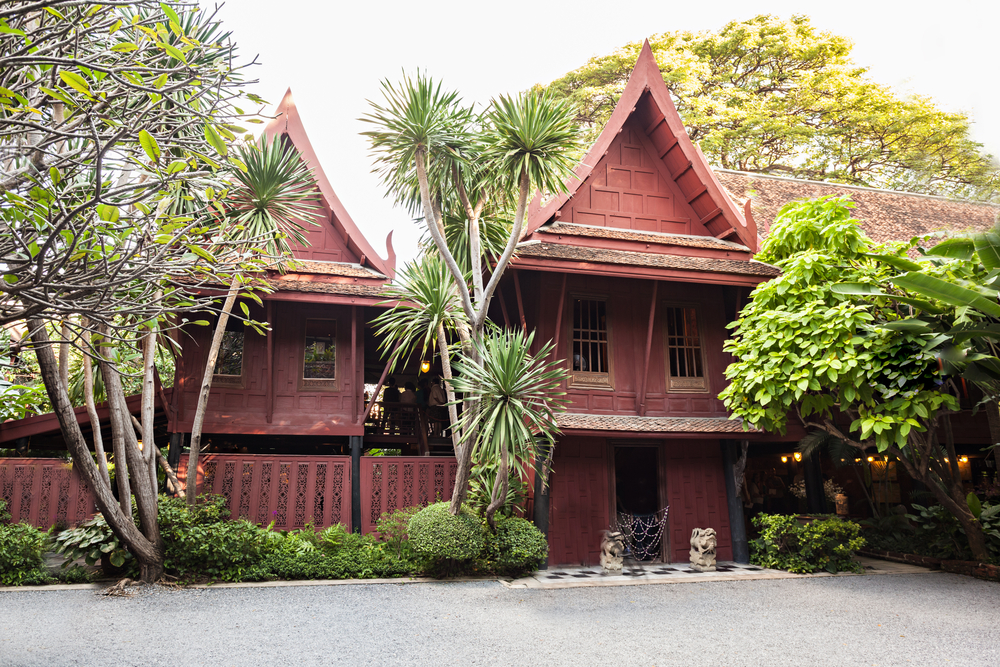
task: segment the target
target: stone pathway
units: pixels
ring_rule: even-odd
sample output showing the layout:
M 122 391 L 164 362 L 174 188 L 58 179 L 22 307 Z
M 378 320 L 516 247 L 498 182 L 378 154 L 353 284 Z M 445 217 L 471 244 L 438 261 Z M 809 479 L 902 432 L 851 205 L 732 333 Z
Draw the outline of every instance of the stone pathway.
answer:
M 636 565 L 631 567 L 627 565 L 620 574 L 608 574 L 600 567 L 573 567 L 553 568 L 536 572 L 530 576 L 503 583 L 511 588 L 555 589 L 603 586 L 617 586 L 724 581 L 841 576 L 858 576 L 853 573 L 839 573 L 835 575 L 825 572 L 805 575 L 741 564 L 729 561 L 720 561 L 715 572 L 698 572 L 685 563 Z M 935 572 L 919 566 L 858 557 L 858 561 L 864 568 L 864 574 L 907 574 L 930 573 Z

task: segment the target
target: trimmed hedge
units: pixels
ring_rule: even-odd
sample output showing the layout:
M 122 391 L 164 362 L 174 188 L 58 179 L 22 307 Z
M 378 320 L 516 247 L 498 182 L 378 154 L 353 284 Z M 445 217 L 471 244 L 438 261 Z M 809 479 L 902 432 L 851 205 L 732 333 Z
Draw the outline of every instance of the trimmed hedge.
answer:
M 481 520 L 471 509 L 464 505 L 457 516 L 449 513 L 449 502 L 439 502 L 428 506 L 414 515 L 408 526 L 409 543 L 417 551 L 433 559 L 456 561 L 471 561 L 479 557 L 485 545 L 485 531 Z
M 532 572 L 545 560 L 548 554 L 548 546 L 545 536 L 530 522 L 521 517 L 500 518 L 496 523 L 497 531 L 495 535 L 487 533 L 485 546 L 482 557 L 488 569 L 500 575 L 518 576 Z

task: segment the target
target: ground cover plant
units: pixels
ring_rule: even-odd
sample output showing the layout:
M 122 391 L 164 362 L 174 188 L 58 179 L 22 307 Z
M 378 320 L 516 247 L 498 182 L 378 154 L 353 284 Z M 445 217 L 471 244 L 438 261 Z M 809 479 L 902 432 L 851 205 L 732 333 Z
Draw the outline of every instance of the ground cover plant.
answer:
M 375 578 L 414 576 L 496 575 L 516 576 L 533 571 L 547 557 L 547 540 L 528 520 L 499 513 L 493 533 L 482 516 L 466 506 L 458 517 L 450 514 L 447 501 L 426 507 L 410 507 L 382 513 L 376 533 L 365 535 L 351 533 L 338 524 L 319 531 L 309 522 L 299 530 L 279 531 L 241 519 L 231 519 L 226 498 L 219 496 L 203 497 L 192 507 L 184 499 L 160 497 L 158 518 L 164 545 L 165 574 L 179 582 Z M 138 563 L 101 515 L 72 528 L 62 531 L 49 546 L 47 534 L 25 525 L 9 532 L 18 536 L 8 551 L 0 551 L 0 579 L 9 583 L 50 583 L 56 579 L 39 569 L 43 552 L 50 546 L 68 559 L 57 579 L 72 583 L 89 580 L 89 573 L 77 563 L 80 559 L 90 566 L 101 565 L 106 575 L 136 577 Z M 4 544 L 5 533 L 0 532 L 0 549 Z
M 856 523 L 834 517 L 819 519 L 803 524 L 795 516 L 759 514 L 752 520 L 760 530 L 760 536 L 751 542 L 751 562 L 762 567 L 785 570 L 795 573 L 810 573 L 822 570 L 833 573 L 844 571 L 861 572 L 861 566 L 853 559 L 854 553 L 865 545 L 865 540 L 860 535 L 861 527 Z

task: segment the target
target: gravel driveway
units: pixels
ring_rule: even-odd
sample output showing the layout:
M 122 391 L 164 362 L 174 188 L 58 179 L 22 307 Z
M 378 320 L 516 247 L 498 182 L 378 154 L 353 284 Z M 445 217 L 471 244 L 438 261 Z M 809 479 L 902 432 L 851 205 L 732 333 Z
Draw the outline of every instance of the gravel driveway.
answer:
M 398 584 L 180 590 L 151 589 L 127 598 L 100 597 L 92 591 L 0 592 L 0 666 L 33 665 L 489 665 L 719 665 L 859 665 L 1000 666 L 1000 584 L 946 574 L 714 582 L 653 586 L 544 590 L 509 589 L 496 582 Z

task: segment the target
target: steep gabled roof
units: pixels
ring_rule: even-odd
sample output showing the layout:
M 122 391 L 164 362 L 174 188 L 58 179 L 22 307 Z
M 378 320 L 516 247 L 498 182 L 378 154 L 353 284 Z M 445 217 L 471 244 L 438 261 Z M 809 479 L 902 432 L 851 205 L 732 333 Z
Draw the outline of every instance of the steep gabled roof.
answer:
M 724 238 L 738 241 L 752 252 L 757 250 L 757 232 L 751 216 L 745 218 L 716 178 L 705 157 L 688 136 L 647 41 L 644 45 L 623 93 L 606 126 L 568 184 L 568 190 L 541 207 L 537 197 L 531 204 L 525 236 L 531 235 L 544 224 L 555 221 L 634 229 L 638 231 L 676 233 Z
M 286 135 L 312 169 L 325 205 L 332 213 L 329 223 L 347 248 L 353 253 L 361 266 L 369 266 L 390 279 L 394 277 L 395 257 L 391 242 L 391 231 L 386 240 L 388 258 L 384 260 L 376 253 L 353 220 L 337 196 L 320 163 L 306 133 L 289 87 L 275 113 L 276 117 L 265 127 L 264 134 L 268 137 Z

